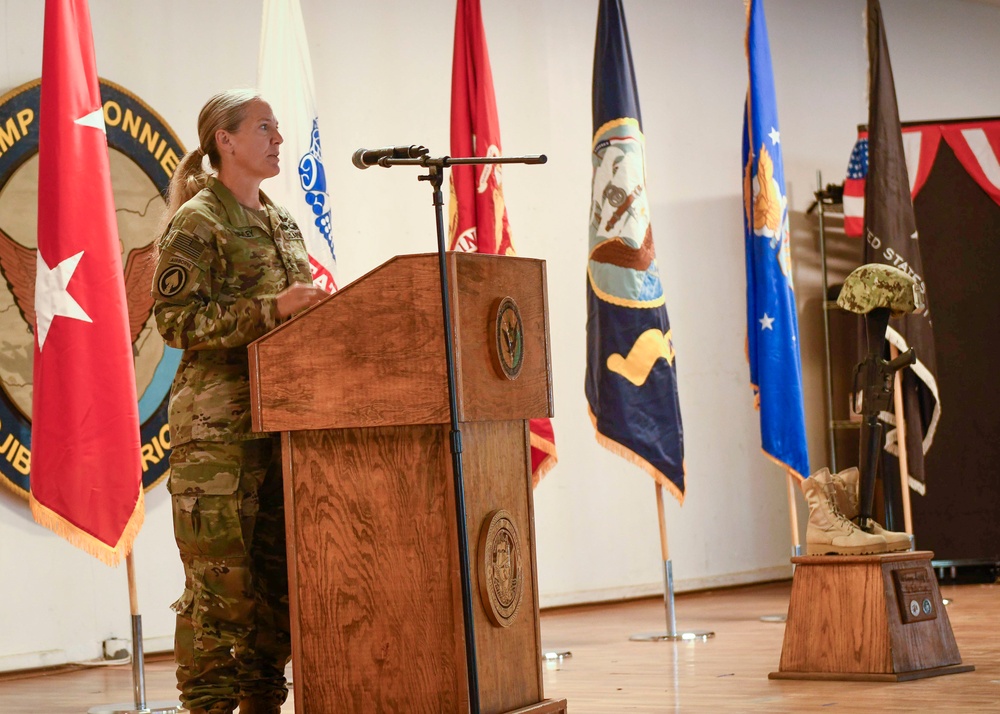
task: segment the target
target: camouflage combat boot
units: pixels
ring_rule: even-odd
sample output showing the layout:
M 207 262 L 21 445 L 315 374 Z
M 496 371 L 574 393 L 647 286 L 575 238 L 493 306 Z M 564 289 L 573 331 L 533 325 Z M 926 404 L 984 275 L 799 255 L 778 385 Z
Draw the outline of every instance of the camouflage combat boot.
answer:
M 859 486 L 860 476 L 858 468 L 852 467 L 831 476 L 835 489 L 835 496 L 838 508 L 849 520 L 857 517 L 859 509 Z M 871 522 L 873 526 L 872 533 L 883 537 L 887 543 L 887 552 L 893 552 L 911 550 L 911 538 L 909 534 L 902 532 L 887 531 L 872 519 Z
M 835 487 L 828 468 L 823 468 L 801 482 L 801 489 L 805 496 L 809 507 L 809 518 L 806 535 L 806 555 L 838 554 L 843 555 L 878 554 L 887 552 L 886 540 L 881 536 L 867 533 L 845 517 L 838 507 L 835 497 Z

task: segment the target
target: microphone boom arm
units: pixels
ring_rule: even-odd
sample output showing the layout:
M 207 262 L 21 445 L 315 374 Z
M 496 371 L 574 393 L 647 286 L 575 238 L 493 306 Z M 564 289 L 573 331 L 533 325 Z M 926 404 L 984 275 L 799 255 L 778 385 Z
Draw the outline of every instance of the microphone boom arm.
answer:
M 452 157 L 448 156 L 438 157 L 423 156 L 410 158 L 399 158 L 388 156 L 384 156 L 378 159 L 376 164 L 384 168 L 389 168 L 393 166 L 418 166 L 426 168 L 435 167 L 442 168 L 458 165 L 514 164 L 547 164 L 547 155 L 541 154 L 539 155 L 480 157 Z

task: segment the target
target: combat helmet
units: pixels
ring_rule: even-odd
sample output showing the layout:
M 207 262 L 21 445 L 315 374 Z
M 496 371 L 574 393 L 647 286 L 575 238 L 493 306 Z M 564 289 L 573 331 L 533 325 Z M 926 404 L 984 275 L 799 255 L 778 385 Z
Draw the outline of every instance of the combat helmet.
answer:
M 886 264 L 872 263 L 860 266 L 850 273 L 844 282 L 836 303 L 843 309 L 856 313 L 865 314 L 876 308 L 890 308 L 892 318 L 899 317 L 911 313 L 923 311 L 925 305 L 922 293 L 915 280 L 903 270 Z

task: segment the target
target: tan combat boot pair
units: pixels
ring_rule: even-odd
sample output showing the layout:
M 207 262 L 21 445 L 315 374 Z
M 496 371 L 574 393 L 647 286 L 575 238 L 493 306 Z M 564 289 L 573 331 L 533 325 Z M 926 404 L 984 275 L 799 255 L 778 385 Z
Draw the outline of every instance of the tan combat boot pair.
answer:
M 806 535 L 807 555 L 837 554 L 842 555 L 877 554 L 910 549 L 910 539 L 908 535 L 886 531 L 877 525 L 876 533 L 866 533 L 849 519 L 857 516 L 859 472 L 855 467 L 834 475 L 825 467 L 801 482 L 801 488 L 809 505 L 810 512 Z
M 831 476 L 835 486 L 835 495 L 838 507 L 847 518 L 853 520 L 859 515 L 859 491 L 860 475 L 857 467 L 852 467 Z M 885 539 L 887 543 L 887 552 L 905 551 L 911 548 L 911 537 L 909 533 L 888 531 L 872 519 L 872 533 Z

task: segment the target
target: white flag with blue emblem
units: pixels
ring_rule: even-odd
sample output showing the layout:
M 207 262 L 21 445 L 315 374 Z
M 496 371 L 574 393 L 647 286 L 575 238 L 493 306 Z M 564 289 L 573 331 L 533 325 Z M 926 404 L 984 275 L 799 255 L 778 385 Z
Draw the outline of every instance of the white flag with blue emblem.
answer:
M 322 155 L 313 76 L 299 0 L 264 0 L 258 72 L 258 91 L 270 104 L 284 138 L 281 150 L 281 173 L 265 184 L 265 191 L 274 202 L 284 207 L 292 214 L 302 233 L 309 254 L 314 284 L 330 292 L 336 291 L 336 260 L 332 233 L 330 199 Z

